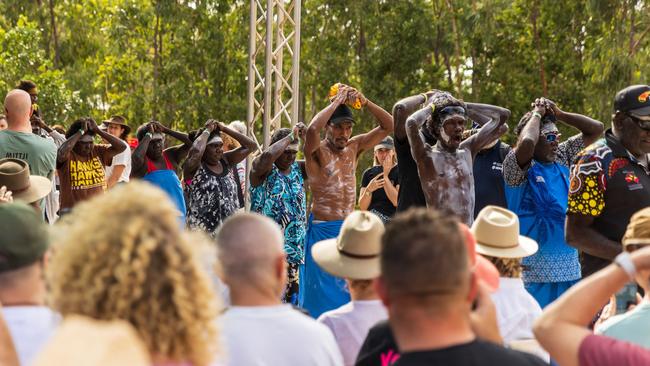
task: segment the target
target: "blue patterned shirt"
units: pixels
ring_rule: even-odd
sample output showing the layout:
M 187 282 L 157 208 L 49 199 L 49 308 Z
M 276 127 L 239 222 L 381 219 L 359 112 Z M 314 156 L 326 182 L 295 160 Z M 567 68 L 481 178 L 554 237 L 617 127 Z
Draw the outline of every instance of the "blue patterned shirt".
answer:
M 284 246 L 288 263 L 304 264 L 304 243 L 306 231 L 306 203 L 302 172 L 299 164 L 295 161 L 291 168 L 291 172 L 286 176 L 274 165 L 268 176 L 261 185 L 251 188 L 251 211 L 257 212 L 271 218 L 284 229 L 285 244 Z

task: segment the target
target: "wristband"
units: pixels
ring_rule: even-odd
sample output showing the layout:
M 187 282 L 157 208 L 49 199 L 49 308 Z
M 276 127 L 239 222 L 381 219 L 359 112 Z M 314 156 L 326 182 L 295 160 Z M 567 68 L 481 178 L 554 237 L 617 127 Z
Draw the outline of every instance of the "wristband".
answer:
M 82 129 L 80 129 L 79 132 L 80 135 L 83 135 L 84 134 L 84 130 Z
M 149 137 L 151 139 L 153 136 L 154 135 L 149 132 L 148 131 L 145 135 L 145 137 Z
M 431 113 L 434 114 L 435 112 L 435 104 L 431 103 L 430 105 Z
M 630 253 L 624 251 L 615 257 L 614 263 L 622 269 L 629 276 L 630 280 L 634 280 L 636 272 L 636 267 L 632 261 Z
M 206 133 L 206 131 L 209 135 L 210 133 L 211 132 L 207 129 L 206 129 L 201 133 Z
M 422 104 L 426 103 L 426 102 L 428 99 L 426 94 L 425 93 L 421 93 L 420 96 L 422 96 L 424 99 L 422 103 Z
M 536 111 L 535 110 L 532 114 L 533 117 L 536 117 L 540 119 L 540 120 L 542 119 L 542 115 Z
M 291 142 L 295 142 L 296 139 L 295 138 L 293 131 L 291 131 L 291 133 L 287 136 L 290 137 L 291 141 Z

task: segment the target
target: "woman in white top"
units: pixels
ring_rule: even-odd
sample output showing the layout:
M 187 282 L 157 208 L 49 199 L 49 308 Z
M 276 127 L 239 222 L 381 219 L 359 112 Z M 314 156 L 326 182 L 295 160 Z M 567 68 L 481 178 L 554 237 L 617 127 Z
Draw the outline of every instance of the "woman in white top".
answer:
M 112 116 L 110 119 L 103 122 L 106 127 L 107 132 L 112 135 L 120 138 L 128 147 L 121 153 L 113 157 L 111 166 L 106 166 L 105 171 L 107 186 L 110 189 L 118 183 L 128 183 L 131 171 L 131 151 L 126 140 L 131 128 L 127 125 L 124 117 L 117 115 L 119 116 Z

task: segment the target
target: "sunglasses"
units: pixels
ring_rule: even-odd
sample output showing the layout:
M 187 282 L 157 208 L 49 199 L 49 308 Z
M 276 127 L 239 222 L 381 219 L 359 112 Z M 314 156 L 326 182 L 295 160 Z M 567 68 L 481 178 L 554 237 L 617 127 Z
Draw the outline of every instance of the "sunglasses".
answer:
M 561 133 L 557 132 L 548 132 L 541 135 L 544 136 L 547 142 L 553 142 L 558 141 L 561 136 Z
M 443 108 L 438 111 L 438 115 L 442 118 L 449 115 L 453 115 L 456 114 L 464 116 L 466 115 L 466 112 L 465 108 L 458 106 L 449 106 L 444 108 Z
M 630 114 L 627 114 L 634 123 L 640 128 L 647 131 L 650 131 L 650 116 L 644 116 L 643 118 L 639 118 L 634 116 Z

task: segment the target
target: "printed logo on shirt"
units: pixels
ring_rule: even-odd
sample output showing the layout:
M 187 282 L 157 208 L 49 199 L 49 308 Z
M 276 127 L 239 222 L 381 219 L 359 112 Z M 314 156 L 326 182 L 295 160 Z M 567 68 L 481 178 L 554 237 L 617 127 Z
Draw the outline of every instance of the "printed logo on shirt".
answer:
M 541 176 L 536 176 L 536 182 L 539 183 L 545 183 L 545 179 Z
M 648 99 L 650 96 L 650 91 L 646 91 L 638 96 L 638 101 L 642 103 L 645 103 Z
M 493 162 L 492 165 L 491 169 L 494 170 L 501 171 L 503 170 L 503 166 L 502 163 L 498 162 Z
M 628 184 L 628 189 L 632 191 L 632 190 L 636 190 L 643 189 L 643 185 L 639 183 L 639 179 L 637 175 L 632 171 L 622 171 L 625 175 L 625 180 Z
M 97 156 L 91 160 L 86 162 L 71 160 L 70 163 L 70 178 L 71 186 L 73 190 L 87 189 L 104 186 L 105 182 L 104 168 Z
M 5 157 L 6 158 L 10 158 L 24 160 L 26 161 L 29 160 L 29 155 L 28 153 L 20 152 L 6 152 Z

